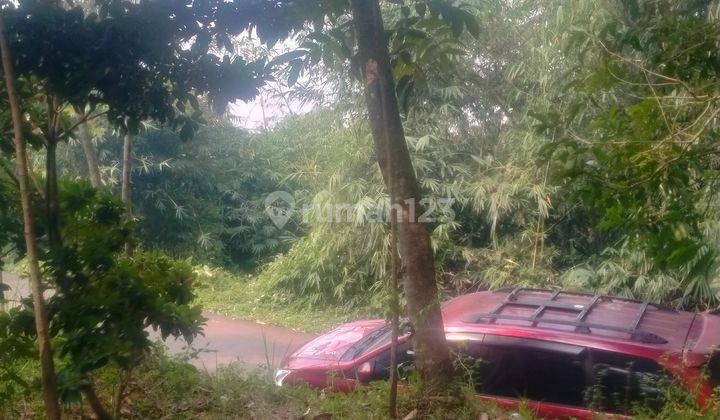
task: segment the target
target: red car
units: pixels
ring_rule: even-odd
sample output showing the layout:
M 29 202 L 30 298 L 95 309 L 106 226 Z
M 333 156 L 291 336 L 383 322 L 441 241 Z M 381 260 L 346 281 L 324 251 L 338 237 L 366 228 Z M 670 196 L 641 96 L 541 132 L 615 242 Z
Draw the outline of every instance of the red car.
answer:
M 706 313 L 695 313 L 673 310 L 656 304 L 600 295 L 532 289 L 516 289 L 491 292 L 481 292 L 460 296 L 445 303 L 442 310 L 447 340 L 455 355 L 471 368 L 470 376 L 474 383 L 479 397 L 508 409 L 517 408 L 522 401 L 540 417 L 561 418 L 591 418 L 599 413 L 627 414 L 637 402 L 646 407 L 661 404 L 665 384 L 678 383 L 694 394 L 700 404 L 704 404 L 720 382 L 720 353 L 713 353 L 720 343 L 720 317 Z M 390 330 L 383 320 L 368 320 L 345 324 L 305 345 L 286 359 L 276 374 L 277 385 L 307 383 L 312 387 L 347 392 L 371 381 L 388 379 L 389 374 Z M 400 377 L 412 365 L 411 334 L 401 338 L 398 348 Z

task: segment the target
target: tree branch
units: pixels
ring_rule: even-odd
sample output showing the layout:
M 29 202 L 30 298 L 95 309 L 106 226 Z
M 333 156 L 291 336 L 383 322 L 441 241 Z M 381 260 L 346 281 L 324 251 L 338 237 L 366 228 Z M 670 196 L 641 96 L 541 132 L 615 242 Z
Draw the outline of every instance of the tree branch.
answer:
M 77 120 L 74 124 L 62 133 L 59 137 L 61 138 L 65 138 L 71 134 L 78 126 L 82 124 L 90 121 L 108 113 L 108 111 L 103 111 L 93 115 L 85 114 L 81 114 L 84 116 Z

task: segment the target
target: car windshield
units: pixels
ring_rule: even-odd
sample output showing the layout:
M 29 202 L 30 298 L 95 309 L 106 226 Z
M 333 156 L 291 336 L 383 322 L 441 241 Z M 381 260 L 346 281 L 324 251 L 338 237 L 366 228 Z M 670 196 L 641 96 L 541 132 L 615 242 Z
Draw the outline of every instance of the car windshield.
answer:
M 389 325 L 386 325 L 370 333 L 351 346 L 343 355 L 340 359 L 342 361 L 347 361 L 356 359 L 389 343 L 391 339 L 392 330 Z

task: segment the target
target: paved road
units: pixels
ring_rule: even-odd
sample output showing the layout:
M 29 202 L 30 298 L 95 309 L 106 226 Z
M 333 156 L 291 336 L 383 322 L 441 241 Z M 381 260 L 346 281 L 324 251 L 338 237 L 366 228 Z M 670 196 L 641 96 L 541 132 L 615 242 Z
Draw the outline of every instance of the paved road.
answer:
M 208 320 L 204 328 L 204 336 L 199 336 L 192 344 L 192 349 L 200 351 L 191 362 L 198 367 L 210 372 L 215 371 L 218 367 L 235 362 L 248 369 L 258 368 L 266 365 L 277 366 L 285 355 L 290 353 L 306 342 L 315 337 L 313 334 L 298 332 L 284 328 L 247 321 L 236 320 L 210 313 L 203 313 Z M 11 302 L 28 295 L 27 281 L 9 273 L 2 273 L 4 282 L 10 286 L 11 290 L 5 294 L 7 299 Z M 184 340 L 169 338 L 165 343 L 171 354 L 183 354 L 189 350 Z M 159 338 L 158 334 L 150 331 L 152 337 Z

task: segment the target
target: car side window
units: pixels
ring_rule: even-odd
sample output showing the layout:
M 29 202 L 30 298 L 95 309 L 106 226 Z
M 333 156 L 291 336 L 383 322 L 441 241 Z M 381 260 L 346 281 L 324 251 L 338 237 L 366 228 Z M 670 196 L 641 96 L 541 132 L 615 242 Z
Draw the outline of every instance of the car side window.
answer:
M 397 356 L 398 370 L 400 379 L 407 379 L 406 377 L 410 371 L 414 369 L 414 357 L 411 351 L 411 346 L 409 341 L 402 343 L 398 343 L 397 352 Z M 388 380 L 390 375 L 390 349 L 388 348 L 376 357 L 373 367 L 372 381 L 383 380 Z
M 672 383 L 672 379 L 659 364 L 653 361 L 622 354 L 602 351 L 592 351 L 590 355 L 590 361 L 592 373 L 591 381 L 586 392 L 588 406 L 599 411 L 621 413 L 631 413 L 634 406 L 641 406 L 646 409 L 657 410 L 662 408 L 665 391 Z
M 475 343 L 465 349 L 470 358 L 475 360 L 472 377 L 477 393 L 493 396 L 526 399 L 543 402 L 577 406 L 583 406 L 586 380 L 584 365 L 585 349 L 581 347 L 533 340 L 487 335 L 481 344 Z

